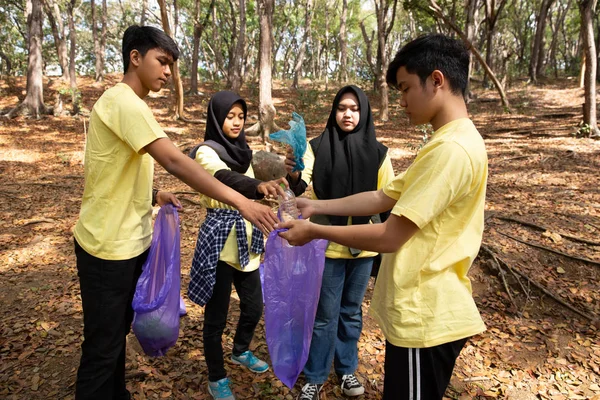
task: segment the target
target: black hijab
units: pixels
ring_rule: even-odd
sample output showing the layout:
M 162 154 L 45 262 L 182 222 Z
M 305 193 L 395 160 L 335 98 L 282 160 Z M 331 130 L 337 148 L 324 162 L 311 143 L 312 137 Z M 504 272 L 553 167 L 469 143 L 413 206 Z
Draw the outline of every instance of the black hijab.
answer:
M 236 93 L 229 91 L 221 91 L 213 95 L 208 105 L 206 129 L 204 138 L 204 142 L 195 147 L 190 153 L 190 157 L 195 158 L 198 148 L 203 145 L 211 147 L 227 165 L 230 169 L 239 173 L 243 174 L 248 170 L 252 157 L 252 151 L 247 144 L 243 127 L 237 138 L 233 139 L 226 136 L 222 129 L 223 124 L 232 106 L 236 103 L 241 103 L 244 114 L 244 122 L 247 114 L 247 106 L 245 101 Z
M 387 148 L 376 140 L 374 124 L 369 102 L 365 93 L 358 87 L 352 85 L 341 88 L 336 95 L 327 124 L 323 133 L 309 142 L 315 155 L 315 160 L 313 172 L 313 188 L 317 197 L 321 199 L 335 199 L 362 192 L 377 190 L 379 168 L 387 152 Z M 344 132 L 338 125 L 336 121 L 336 112 L 342 96 L 348 92 L 354 93 L 358 99 L 360 110 L 360 121 L 352 132 Z M 346 225 L 348 221 L 348 216 L 329 216 L 330 222 L 334 225 Z M 366 224 L 371 220 L 369 216 L 352 218 L 352 224 Z

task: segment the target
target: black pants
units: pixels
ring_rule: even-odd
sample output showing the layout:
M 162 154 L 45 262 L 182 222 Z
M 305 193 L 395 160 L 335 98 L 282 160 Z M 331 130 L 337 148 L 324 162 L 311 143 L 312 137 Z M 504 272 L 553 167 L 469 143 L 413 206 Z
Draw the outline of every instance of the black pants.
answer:
M 404 348 L 395 346 L 386 341 L 384 389 L 383 400 L 441 400 L 450 381 L 456 360 L 467 340 L 467 338 L 429 348 Z
M 76 400 L 126 400 L 131 397 L 125 386 L 125 358 L 126 336 L 129 332 L 133 316 L 132 301 L 137 281 L 141 273 L 142 266 L 148 255 L 148 251 L 132 259 L 119 261 L 103 260 L 88 254 L 75 240 L 75 249 L 82 302 L 84 326 L 84 341 L 82 345 L 82 355 L 77 375 Z
M 212 296 L 205 307 L 203 335 L 205 357 L 209 374 L 209 381 L 214 382 L 227 377 L 224 365 L 222 341 L 222 335 L 226 326 L 231 292 L 232 281 L 240 299 L 240 307 L 241 311 L 234 339 L 233 353 L 237 356 L 248 350 L 254 334 L 255 329 L 262 315 L 263 307 L 262 293 L 259 270 L 248 272 L 242 272 L 230 266 L 225 262 L 219 261 L 216 270 L 216 279 Z

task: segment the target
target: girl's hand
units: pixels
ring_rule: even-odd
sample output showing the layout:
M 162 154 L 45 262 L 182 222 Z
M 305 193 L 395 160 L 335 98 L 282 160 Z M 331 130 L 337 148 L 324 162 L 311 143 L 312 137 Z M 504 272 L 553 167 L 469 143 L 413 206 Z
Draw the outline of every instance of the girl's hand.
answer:
M 162 207 L 162 206 L 170 203 L 171 204 L 178 210 L 182 209 L 182 206 L 180 202 L 175 195 L 169 192 L 163 191 L 158 191 L 156 195 L 156 201 L 158 205 Z
M 266 199 L 276 199 L 278 195 L 284 195 L 284 189 L 279 185 L 283 183 L 289 189 L 289 184 L 285 178 L 280 178 L 275 180 L 263 182 L 257 186 L 257 191 L 263 194 Z
M 285 168 L 291 178 L 293 183 L 297 183 L 300 173 L 299 171 L 293 172 L 292 171 L 296 164 L 294 160 L 293 150 L 290 145 L 287 148 L 285 163 Z

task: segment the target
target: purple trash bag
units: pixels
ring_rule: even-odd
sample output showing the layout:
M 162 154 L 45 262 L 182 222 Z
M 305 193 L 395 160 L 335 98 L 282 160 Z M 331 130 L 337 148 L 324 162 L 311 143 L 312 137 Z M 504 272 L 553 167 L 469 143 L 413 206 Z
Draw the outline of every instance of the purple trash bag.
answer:
M 152 241 L 148 257 L 142 268 L 142 273 L 137 283 L 132 305 L 134 311 L 133 330 L 145 353 L 150 356 L 160 356 L 165 355 L 166 351 L 176 343 L 179 333 L 179 324 L 181 299 L 180 294 L 180 234 L 178 213 L 172 205 L 168 204 L 160 208 L 155 222 Z
M 281 230 L 272 231 L 267 239 L 264 262 L 260 267 L 263 297 L 265 305 L 264 312 L 267 345 L 275 374 L 290 390 L 294 385 L 307 360 L 311 342 L 314 322 L 320 293 L 327 241 L 319 239 L 311 241 L 303 246 L 290 246 L 278 234 Z

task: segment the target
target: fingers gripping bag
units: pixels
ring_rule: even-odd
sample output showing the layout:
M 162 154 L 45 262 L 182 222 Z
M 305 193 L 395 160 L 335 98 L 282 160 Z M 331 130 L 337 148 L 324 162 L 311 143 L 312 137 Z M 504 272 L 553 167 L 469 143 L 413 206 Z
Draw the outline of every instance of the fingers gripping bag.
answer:
M 264 262 L 260 267 L 264 304 L 265 302 L 264 314 L 267 345 L 275 374 L 290 390 L 294 385 L 307 360 L 310 347 L 314 322 L 320 293 L 327 241 L 321 239 L 312 241 L 302 246 L 290 246 L 278 234 L 281 230 L 272 231 L 267 239 Z
M 142 272 L 137 284 L 132 304 L 134 312 L 133 330 L 145 353 L 150 356 L 160 356 L 165 355 L 166 351 L 176 343 L 179 332 L 179 318 L 183 311 L 180 307 L 183 302 L 180 296 L 180 234 L 178 213 L 171 204 L 161 207 L 155 222 L 152 241 L 148 257 L 142 268 Z
M 306 152 L 307 144 L 306 129 L 303 117 L 295 112 L 292 112 L 292 121 L 289 122 L 290 128 L 289 130 L 280 130 L 269 135 L 269 139 L 288 144 L 292 147 L 294 155 L 294 160 L 296 164 L 292 172 L 295 172 L 304 170 L 304 165 L 302 158 Z

